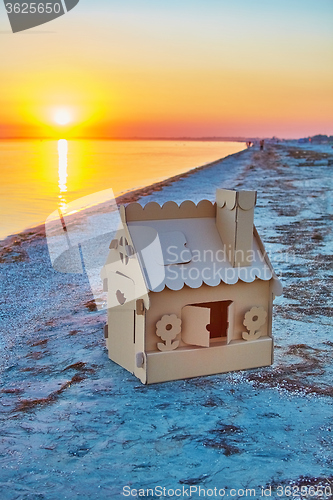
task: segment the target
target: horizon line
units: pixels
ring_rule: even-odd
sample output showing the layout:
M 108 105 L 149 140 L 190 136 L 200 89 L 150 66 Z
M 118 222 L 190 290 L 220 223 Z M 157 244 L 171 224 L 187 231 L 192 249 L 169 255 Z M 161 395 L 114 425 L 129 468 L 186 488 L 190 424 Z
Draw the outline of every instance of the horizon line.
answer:
M 198 136 L 154 137 L 131 136 L 127 137 L 83 136 L 72 136 L 67 139 L 70 140 L 122 140 L 127 141 L 131 140 L 150 141 L 201 141 L 242 142 L 263 140 L 278 140 L 282 141 L 289 140 L 297 140 L 303 138 L 308 138 L 311 136 L 305 137 L 300 137 L 288 138 L 273 136 L 229 136 Z M 0 136 L 0 140 L 57 140 L 57 137 L 53 136 Z M 65 136 L 60 138 L 66 138 Z

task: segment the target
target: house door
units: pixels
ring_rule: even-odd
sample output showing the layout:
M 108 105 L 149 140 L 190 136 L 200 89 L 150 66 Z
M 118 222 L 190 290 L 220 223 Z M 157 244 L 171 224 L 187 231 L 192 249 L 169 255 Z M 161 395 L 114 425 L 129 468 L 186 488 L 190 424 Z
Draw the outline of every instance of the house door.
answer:
M 182 340 L 187 344 L 207 347 L 220 340 L 226 340 L 228 344 L 230 342 L 233 328 L 233 302 L 229 300 L 227 301 L 220 301 L 194 304 L 186 306 L 182 309 Z
M 109 357 L 114 361 L 133 373 L 135 362 L 135 315 L 136 303 L 134 289 L 134 282 L 129 278 L 118 273 L 109 273 L 108 284 L 108 343 Z

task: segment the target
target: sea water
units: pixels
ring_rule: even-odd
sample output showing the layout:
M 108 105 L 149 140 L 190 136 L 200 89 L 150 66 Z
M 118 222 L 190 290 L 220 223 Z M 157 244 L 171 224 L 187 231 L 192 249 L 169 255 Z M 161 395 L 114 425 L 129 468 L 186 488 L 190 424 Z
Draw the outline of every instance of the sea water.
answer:
M 44 222 L 48 215 L 60 206 L 83 196 L 105 189 L 112 188 L 115 195 L 154 183 L 243 150 L 246 144 L 240 142 L 159 140 L 60 140 L 0 140 L 0 239 Z

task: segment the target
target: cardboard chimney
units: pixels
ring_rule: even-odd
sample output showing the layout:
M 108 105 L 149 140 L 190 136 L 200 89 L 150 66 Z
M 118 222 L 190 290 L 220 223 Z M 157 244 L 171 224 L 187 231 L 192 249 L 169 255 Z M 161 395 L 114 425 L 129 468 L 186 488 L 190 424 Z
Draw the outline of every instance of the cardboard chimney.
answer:
M 156 203 L 148 203 L 144 208 L 137 202 L 121 208 L 122 224 L 110 246 L 109 255 L 101 274 L 105 289 L 108 293 L 108 322 L 105 328 L 106 345 L 111 359 L 131 372 L 145 384 L 252 368 L 270 365 L 273 361 L 272 310 L 274 296 L 282 294 L 282 287 L 275 274 L 253 222 L 256 192 L 217 189 L 215 204 L 204 199 L 196 205 L 188 200 L 179 205 L 170 201 L 161 206 Z
M 225 246 L 229 261 L 232 267 L 241 266 L 251 266 L 253 240 L 254 207 L 256 203 L 256 191 L 235 191 L 223 189 L 218 189 L 216 195 L 216 225 L 221 239 Z

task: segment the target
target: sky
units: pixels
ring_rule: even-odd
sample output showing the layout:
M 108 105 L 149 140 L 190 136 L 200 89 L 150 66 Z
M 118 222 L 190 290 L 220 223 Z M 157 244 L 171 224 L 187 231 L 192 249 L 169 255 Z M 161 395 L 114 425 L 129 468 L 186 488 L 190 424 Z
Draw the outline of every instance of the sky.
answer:
M 320 133 L 333 135 L 333 0 L 157 0 L 80 0 L 77 6 L 65 15 L 48 23 L 20 33 L 12 34 L 3 2 L 0 6 L 0 137 L 44 137 L 57 135 L 60 127 L 67 137 L 250 137 L 303 137 Z M 68 115 L 69 124 L 57 124 L 59 113 Z

